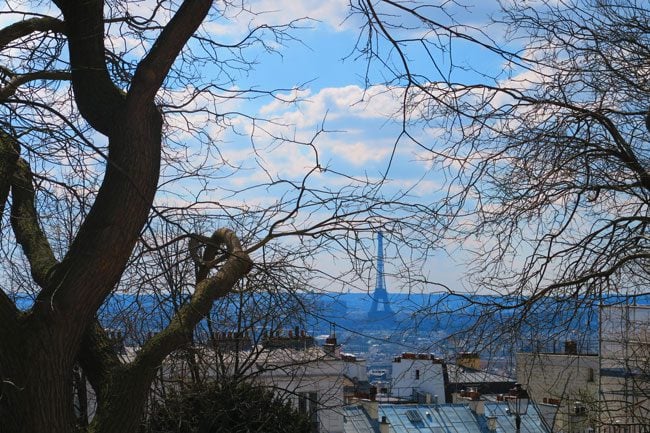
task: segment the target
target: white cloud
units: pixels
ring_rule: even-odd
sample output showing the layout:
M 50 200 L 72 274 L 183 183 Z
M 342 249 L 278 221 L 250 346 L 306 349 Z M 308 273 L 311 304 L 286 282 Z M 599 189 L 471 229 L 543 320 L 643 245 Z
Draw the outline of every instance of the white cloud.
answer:
M 250 9 L 257 13 L 262 13 L 258 16 L 260 21 L 269 24 L 281 24 L 288 21 L 308 17 L 323 23 L 334 29 L 341 29 L 344 21 L 348 14 L 349 7 L 347 0 L 330 0 L 326 1 L 318 0 L 304 0 L 300 1 L 290 0 L 257 0 L 250 3 Z
M 353 25 L 353 20 L 346 20 L 349 10 L 349 6 L 347 0 L 331 0 L 327 1 L 305 0 L 301 1 L 287 0 L 272 1 L 268 0 L 252 0 L 245 3 L 244 8 L 239 4 L 226 4 L 208 18 L 201 27 L 212 36 L 217 36 L 225 43 L 233 43 L 241 41 L 248 36 L 252 29 L 264 29 L 269 27 L 284 26 L 291 24 L 297 28 L 310 31 L 321 30 L 338 32 L 359 27 Z M 277 40 L 269 32 L 259 31 L 255 35 L 262 39 L 266 46 L 272 46 L 277 49 L 287 40 Z
M 279 116 L 287 123 L 297 125 L 301 127 L 312 126 L 320 124 L 326 115 L 329 120 L 337 119 L 343 116 L 349 116 L 362 118 L 389 119 L 401 110 L 401 95 L 403 90 L 399 88 L 391 88 L 383 85 L 375 86 L 365 89 L 354 84 L 342 87 L 333 87 L 325 88 L 313 95 L 307 91 L 296 91 L 287 97 L 301 98 L 298 104 L 288 104 L 276 101 L 262 107 L 259 112 L 264 115 Z

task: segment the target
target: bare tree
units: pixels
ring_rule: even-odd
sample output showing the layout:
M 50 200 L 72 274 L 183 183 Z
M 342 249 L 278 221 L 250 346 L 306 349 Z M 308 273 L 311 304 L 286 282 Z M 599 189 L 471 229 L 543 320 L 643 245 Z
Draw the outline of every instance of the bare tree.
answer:
M 570 331 L 581 331 L 600 303 L 628 302 L 648 294 L 648 231 L 650 196 L 650 90 L 648 79 L 650 56 L 650 9 L 646 3 L 630 0 L 572 0 L 529 2 L 501 2 L 501 10 L 495 13 L 491 29 L 456 21 L 465 8 L 461 2 L 447 2 L 437 7 L 426 2 L 384 1 L 355 1 L 356 10 L 367 18 L 366 34 L 359 46 L 369 60 L 393 68 L 390 85 L 401 90 L 403 131 L 395 145 L 408 141 L 418 143 L 447 186 L 437 214 L 446 238 L 461 242 L 470 256 L 471 289 L 480 296 L 468 296 L 469 302 L 486 308 L 483 324 L 500 320 L 513 338 L 570 335 Z M 586 331 L 597 333 L 594 320 Z M 492 62 L 473 63 L 479 56 Z
M 220 133 L 248 136 L 256 153 L 255 133 L 262 130 L 274 146 L 292 141 L 273 131 L 274 123 L 228 107 L 226 102 L 263 97 L 291 102 L 280 89 L 240 89 L 233 85 L 238 74 L 250 71 L 259 52 L 290 41 L 298 24 L 252 26 L 238 41 L 220 41 L 201 26 L 204 21 L 227 20 L 247 8 L 238 2 L 186 1 L 158 1 L 146 6 L 134 1 L 81 1 L 5 3 L 2 14 L 8 24 L 0 30 L 0 49 L 5 60 L 0 70 L 0 192 L 2 267 L 0 302 L 0 415 L 4 432 L 72 432 L 76 427 L 72 383 L 84 381 L 75 372 L 79 365 L 97 396 L 97 410 L 87 429 L 94 432 L 135 431 L 156 372 L 166 356 L 191 342 L 194 328 L 209 312 L 215 299 L 228 295 L 255 263 L 262 270 L 281 260 L 314 270 L 317 251 L 348 251 L 353 258 L 364 258 L 368 252 L 355 247 L 362 234 L 392 223 L 395 233 L 420 232 L 417 243 L 433 236 L 424 218 L 413 224 L 403 217 L 411 209 L 421 213 L 427 207 L 411 202 L 405 192 L 382 196 L 382 179 L 376 181 L 331 171 L 320 163 L 314 142 L 323 131 L 315 131 L 313 140 L 292 144 L 311 150 L 313 165 L 295 178 L 282 178 L 261 168 L 263 179 L 255 188 L 277 198 L 261 206 L 235 201 L 252 188 L 224 186 L 222 181 L 240 168 L 220 152 Z M 135 358 L 122 359 L 96 316 L 115 290 L 156 291 L 169 295 L 173 308 L 162 308 L 168 315 L 155 335 L 142 343 Z M 170 245 L 177 250 L 161 274 L 132 273 Z M 317 172 L 345 179 L 343 188 L 332 190 L 312 181 Z M 220 227 L 207 237 L 191 218 L 198 212 L 206 214 L 210 227 Z M 177 237 L 147 235 L 166 225 L 179 229 Z M 178 287 L 154 285 L 193 274 Z M 242 127 L 236 120 L 244 119 L 252 130 Z
M 567 1 L 527 5 L 504 3 L 495 23 L 508 34 L 491 38 L 486 31 L 456 22 L 450 9 L 462 7 L 452 2 L 443 8 L 412 2 L 357 2 L 357 9 L 367 17 L 368 43 L 360 47 L 372 62 L 376 55 L 395 67 L 392 85 L 403 89 L 403 133 L 399 140 L 416 142 L 428 153 L 435 170 L 446 177 L 447 193 L 437 212 L 447 237 L 463 241 L 472 254 L 474 287 L 509 298 L 496 306 L 532 310 L 542 299 L 572 300 L 567 306 L 598 301 L 602 293 L 643 294 L 647 285 L 648 161 L 648 108 L 650 104 L 647 74 L 650 10 L 638 1 Z M 454 53 L 463 60 L 461 49 L 480 50 L 502 67 L 453 63 Z M 416 49 L 430 53 L 428 65 L 409 61 Z M 424 141 L 426 131 L 437 131 L 437 140 Z M 426 36 L 413 37 L 412 29 L 419 29 Z M 450 61 L 441 66 L 441 54 L 447 54 Z

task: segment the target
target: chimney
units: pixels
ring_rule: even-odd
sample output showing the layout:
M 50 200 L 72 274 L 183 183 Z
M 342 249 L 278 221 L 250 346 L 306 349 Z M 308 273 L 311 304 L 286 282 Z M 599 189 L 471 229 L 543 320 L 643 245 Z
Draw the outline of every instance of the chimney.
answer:
M 331 355 L 335 357 L 340 357 L 340 347 L 337 343 L 335 332 L 332 332 L 329 337 L 325 341 L 325 345 L 324 343 L 323 348 L 326 354 Z
M 461 352 L 457 354 L 456 360 L 456 364 L 463 367 L 478 370 L 480 369 L 480 357 L 479 353 L 475 352 Z
M 379 427 L 380 433 L 389 433 L 390 431 L 390 424 L 386 416 L 382 416 L 382 418 Z
M 375 400 L 361 400 L 361 403 L 370 418 L 374 420 L 378 418 L 378 402 Z
M 497 428 L 497 417 L 492 415 L 487 417 L 487 427 L 490 432 L 496 432 Z
M 576 341 L 568 340 L 570 341 L 565 341 L 564 346 L 564 350 L 565 354 L 570 355 L 577 355 L 578 353 L 577 347 L 577 343 Z

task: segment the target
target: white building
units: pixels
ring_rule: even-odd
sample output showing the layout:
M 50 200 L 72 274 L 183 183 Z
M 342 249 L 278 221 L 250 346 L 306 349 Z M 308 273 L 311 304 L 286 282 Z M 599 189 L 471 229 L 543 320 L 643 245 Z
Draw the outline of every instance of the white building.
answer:
M 343 433 L 343 414 L 341 409 L 345 403 L 345 389 L 355 386 L 358 382 L 367 380 L 366 361 L 350 355 L 341 353 L 335 337 L 328 338 L 324 347 L 303 344 L 308 338 L 296 335 L 275 336 L 270 349 L 264 345 L 237 352 L 231 351 L 216 354 L 211 349 L 201 348 L 197 350 L 196 361 L 203 376 L 207 379 L 230 374 L 237 369 L 247 377 L 272 389 L 280 396 L 291 402 L 298 411 L 310 415 L 313 422 L 313 432 L 324 433 Z M 190 374 L 187 362 L 182 358 L 170 358 L 165 363 L 161 375 L 163 379 L 173 383 L 189 379 Z
M 350 369 L 356 370 L 359 364 L 363 364 L 365 370 L 365 362 L 355 362 L 315 347 L 303 351 L 289 350 L 276 350 L 267 354 L 261 362 L 256 380 L 261 382 L 272 388 L 278 393 L 291 401 L 299 411 L 311 415 L 314 422 L 314 431 L 333 433 L 339 433 L 343 431 L 343 416 L 341 409 L 344 404 L 344 387 L 354 385 L 353 379 L 346 374 Z
M 543 352 L 517 353 L 516 357 L 517 367 L 517 381 L 524 386 L 534 401 L 539 404 L 545 414 L 549 416 L 548 423 L 553 426 L 553 432 L 581 433 L 593 430 L 597 423 L 591 410 L 598 398 L 599 368 L 599 357 L 595 354 L 578 353 L 569 341 L 568 349 L 560 353 Z
M 430 354 L 403 353 L 402 355 L 395 358 L 392 364 L 391 396 L 400 398 L 411 399 L 417 399 L 420 395 L 425 395 L 425 401 L 433 402 L 437 398 L 439 402 L 445 402 L 445 392 L 444 361 Z
M 650 306 L 626 305 L 601 307 L 601 317 L 600 347 L 601 354 L 600 377 L 600 411 L 603 431 L 614 433 L 623 432 L 628 433 L 647 432 L 650 424 Z

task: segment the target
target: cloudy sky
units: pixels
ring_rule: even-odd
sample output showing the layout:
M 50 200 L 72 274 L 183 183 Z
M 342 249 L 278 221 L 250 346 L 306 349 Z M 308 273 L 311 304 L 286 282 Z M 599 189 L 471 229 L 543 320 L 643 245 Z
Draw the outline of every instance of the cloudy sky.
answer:
M 209 20 L 202 29 L 225 43 L 237 42 L 252 28 L 259 25 L 280 25 L 294 20 L 297 28 L 290 33 L 295 39 L 282 41 L 266 40 L 274 52 L 256 51 L 254 69 L 238 76 L 233 85 L 239 88 L 286 89 L 276 94 L 280 99 L 261 98 L 251 101 L 229 102 L 228 110 L 242 111 L 261 119 L 270 119 L 272 123 L 257 122 L 253 124 L 247 119 L 234 120 L 242 136 L 226 135 L 219 151 L 234 165 L 245 168 L 229 179 L 232 190 L 275 178 L 299 180 L 315 165 L 316 149 L 320 166 L 353 176 L 375 179 L 387 174 L 391 188 L 409 190 L 411 199 L 432 202 L 443 181 L 431 168 L 426 152 L 407 139 L 396 141 L 401 129 L 400 106 L 402 93 L 399 88 L 389 87 L 383 83 L 391 80 L 391 72 L 374 61 L 370 66 L 354 47 L 361 33 L 362 17 L 350 14 L 348 0 L 316 1 L 279 1 L 257 0 L 249 3 L 251 13 L 236 8 L 223 10 L 224 19 Z M 481 72 L 495 77 L 502 68 L 501 60 L 467 43 L 452 41 L 452 50 L 437 58 L 438 74 L 453 80 L 480 79 Z M 466 8 L 451 4 L 446 10 L 431 8 L 426 10 L 427 16 L 445 24 L 463 24 L 460 30 L 478 37 L 488 36 L 500 41 L 503 36 L 501 26 L 490 24 L 489 15 L 497 10 L 497 1 L 469 2 Z M 430 260 L 429 278 L 459 289 L 462 262 L 468 258 L 456 250 L 449 253 L 442 252 Z M 256 189 L 236 196 L 237 200 L 255 203 L 274 200 L 274 194 L 267 189 Z M 403 24 L 408 28 L 397 33 L 402 37 L 421 37 L 424 31 L 406 18 L 391 17 L 392 22 Z M 336 189 L 346 179 L 317 172 L 311 181 Z M 424 52 L 414 50 L 409 59 L 414 68 L 432 68 Z M 425 128 L 417 131 L 417 138 L 425 143 L 440 139 L 441 131 Z M 280 144 L 270 137 L 287 137 L 299 143 L 284 142 Z M 387 238 L 388 250 L 396 248 Z M 255 145 L 251 146 L 250 136 L 255 137 Z
M 310 177 L 311 186 L 336 190 L 350 181 L 332 173 L 372 180 L 387 176 L 386 192 L 409 191 L 410 200 L 431 204 L 445 186 L 443 177 L 431 167 L 430 154 L 404 136 L 398 141 L 402 125 L 401 109 L 402 87 L 385 85 L 401 67 L 387 50 L 380 52 L 385 65 L 375 60 L 370 65 L 354 46 L 364 44 L 363 16 L 351 14 L 348 0 L 319 1 L 315 0 L 291 1 L 255 0 L 247 3 L 248 9 L 244 11 L 236 7 L 220 9 L 204 25 L 200 31 L 225 44 L 238 42 L 257 26 L 275 26 L 293 22 L 296 28 L 289 30 L 290 38 L 275 40 L 268 32 L 259 34 L 271 51 L 255 48 L 247 51 L 247 58 L 255 63 L 253 69 L 234 74 L 229 85 L 236 89 L 282 89 L 275 93 L 276 98 L 262 97 L 251 100 L 227 100 L 216 110 L 245 113 L 246 117 L 234 116 L 229 122 L 233 130 L 220 131 L 217 125 L 206 125 L 219 140 L 220 156 L 239 169 L 220 183 L 224 190 L 211 192 L 207 200 L 241 202 L 253 206 L 278 200 L 282 193 L 277 187 L 247 188 L 281 179 L 299 182 L 317 163 L 328 172 L 314 172 Z M 413 71 L 437 79 L 456 81 L 483 80 L 485 76 L 498 77 L 503 68 L 503 59 L 462 40 L 448 40 L 444 34 L 440 41 L 446 50 L 429 53 L 435 57 L 435 72 L 428 54 L 414 44 L 407 54 Z M 431 6 L 421 11 L 429 18 L 445 25 L 455 25 L 458 30 L 481 39 L 504 40 L 503 27 L 491 23 L 490 16 L 499 9 L 496 0 L 482 2 L 469 2 L 465 5 L 447 4 L 443 10 L 434 2 L 425 2 Z M 456 246 L 430 257 L 425 267 L 429 279 L 459 290 L 464 283 L 461 276 L 466 261 L 471 259 Z M 395 35 L 404 38 L 434 37 L 410 18 L 397 15 L 395 10 L 383 9 L 387 23 L 405 26 L 394 30 Z M 420 142 L 431 147 L 446 133 L 431 126 L 410 130 Z M 399 246 L 392 243 L 389 234 L 386 238 L 387 258 L 395 255 Z M 401 284 L 389 278 L 389 288 L 395 288 Z M 390 262 L 386 264 L 387 272 L 396 271 Z M 214 73 L 221 81 L 224 77 L 216 67 Z
M 218 183 L 202 188 L 193 183 L 164 185 L 157 201 L 200 200 L 239 205 L 270 205 L 282 197 L 282 190 L 267 186 L 280 180 L 299 182 L 310 172 L 310 186 L 335 191 L 349 184 L 350 178 L 376 180 L 386 176 L 386 194 L 408 191 L 410 200 L 430 204 L 444 186 L 444 179 L 431 167 L 430 156 L 423 148 L 400 134 L 402 126 L 401 107 L 403 89 L 393 80 L 394 74 L 402 72 L 398 58 L 379 42 L 379 58 L 370 62 L 355 48 L 364 47 L 367 35 L 362 15 L 350 13 L 350 0 L 250 0 L 242 10 L 240 2 L 216 2 L 210 17 L 205 21 L 198 34 L 225 45 L 237 43 L 257 27 L 293 25 L 281 38 L 274 38 L 269 30 L 256 32 L 265 48 L 258 44 L 244 51 L 248 63 L 242 70 L 227 54 L 224 62 L 201 65 L 203 78 L 195 87 L 169 88 L 158 95 L 163 102 L 192 101 L 185 108 L 209 106 L 218 121 L 199 112 L 167 117 L 170 143 L 166 149 L 167 155 L 180 161 L 196 159 L 198 164 L 213 158 L 207 165 L 219 166 Z M 377 3 L 387 25 L 401 26 L 392 30 L 395 37 L 417 39 L 424 37 L 445 47 L 444 51 L 427 52 L 415 42 L 407 52 L 409 65 L 415 73 L 426 75 L 430 80 L 481 81 L 485 76 L 498 77 L 503 68 L 503 60 L 472 44 L 427 31 L 419 23 Z M 497 0 L 459 2 L 421 2 L 427 6 L 419 11 L 430 19 L 481 39 L 503 41 L 503 28 L 490 22 L 489 16 L 498 10 Z M 457 249 L 431 257 L 429 278 L 457 289 L 464 256 Z M 109 40 L 114 49 L 137 61 L 149 49 L 145 44 L 122 33 L 120 24 L 108 25 Z M 25 10 L 56 16 L 60 12 L 48 2 L 20 2 L 4 1 L 3 9 Z M 433 147 L 447 131 L 429 126 L 410 130 L 424 147 Z M 135 16 L 149 17 L 153 0 L 115 3 Z M 196 89 L 213 83 L 219 86 L 223 99 L 218 101 L 190 97 Z M 261 91 L 253 98 L 226 98 L 242 89 Z M 186 146 L 196 137 L 196 131 L 203 131 L 203 147 Z M 387 257 L 395 254 L 397 246 L 386 235 Z M 162 183 L 178 174 L 169 168 L 163 169 Z M 17 15 L 1 14 L 0 25 L 15 21 Z M 165 24 L 165 11 L 159 12 L 159 24 Z M 192 122 L 196 129 L 188 132 L 187 122 Z M 313 171 L 316 164 L 327 171 Z M 211 149 L 205 144 L 211 141 L 217 144 Z M 263 93 L 273 90 L 273 97 Z

